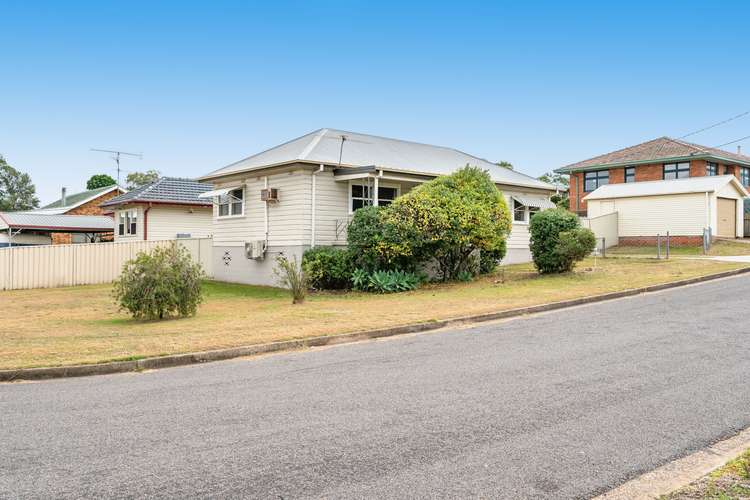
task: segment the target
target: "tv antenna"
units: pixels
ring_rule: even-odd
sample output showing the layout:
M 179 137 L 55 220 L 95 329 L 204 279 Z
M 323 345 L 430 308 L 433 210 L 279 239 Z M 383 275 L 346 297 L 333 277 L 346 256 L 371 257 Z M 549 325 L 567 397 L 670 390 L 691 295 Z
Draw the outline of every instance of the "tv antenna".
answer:
M 120 186 L 120 175 L 121 171 L 120 164 L 120 159 L 121 155 L 135 157 L 139 159 L 143 158 L 143 153 L 133 153 L 121 151 L 98 149 L 92 148 L 89 150 L 96 152 L 110 153 L 112 154 L 111 158 L 115 160 L 116 164 L 117 176 L 117 185 Z

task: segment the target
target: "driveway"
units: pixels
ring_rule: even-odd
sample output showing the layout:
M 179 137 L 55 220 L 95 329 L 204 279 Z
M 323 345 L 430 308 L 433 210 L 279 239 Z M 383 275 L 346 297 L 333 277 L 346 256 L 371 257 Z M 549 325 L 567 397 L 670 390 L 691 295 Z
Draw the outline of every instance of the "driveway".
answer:
M 499 323 L 302 352 L 135 374 L 0 385 L 0 495 L 7 498 L 101 497 L 388 498 L 583 498 L 602 492 L 634 476 L 750 426 L 750 328 L 743 316 L 750 293 L 750 277 L 735 278 Z

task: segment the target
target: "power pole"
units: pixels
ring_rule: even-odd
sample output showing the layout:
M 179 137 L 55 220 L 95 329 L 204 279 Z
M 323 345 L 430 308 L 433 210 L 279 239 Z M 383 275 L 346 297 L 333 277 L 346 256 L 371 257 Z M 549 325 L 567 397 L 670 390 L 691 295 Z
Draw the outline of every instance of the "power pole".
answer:
M 97 149 L 91 148 L 91 151 L 107 153 L 114 154 L 110 157 L 115 160 L 116 164 L 117 178 L 117 185 L 120 186 L 120 175 L 121 171 L 120 164 L 120 155 L 135 157 L 142 160 L 143 156 L 142 153 L 131 153 L 122 151 L 110 150 Z

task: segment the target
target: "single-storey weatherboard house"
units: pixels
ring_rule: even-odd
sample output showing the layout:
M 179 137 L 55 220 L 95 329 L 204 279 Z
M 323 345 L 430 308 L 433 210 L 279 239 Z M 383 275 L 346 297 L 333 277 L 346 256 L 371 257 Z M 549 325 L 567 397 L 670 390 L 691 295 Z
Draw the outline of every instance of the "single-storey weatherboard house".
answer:
M 530 215 L 537 210 L 555 207 L 549 198 L 555 191 L 554 186 L 455 149 L 332 129 L 320 129 L 205 175 L 198 180 L 213 184 L 213 189 L 199 196 L 214 202 L 213 213 L 214 277 L 219 280 L 268 285 L 276 284 L 274 258 L 280 254 L 299 259 L 305 250 L 312 247 L 346 245 L 347 227 L 355 210 L 366 205 L 386 205 L 418 185 L 441 175 L 449 174 L 467 164 L 487 170 L 505 196 L 513 215 L 513 227 L 508 243 L 507 263 L 530 261 L 528 225 Z
M 108 200 L 101 204 L 102 209 L 114 215 L 114 237 L 116 242 L 139 240 L 167 240 L 179 238 L 203 238 L 211 236 L 213 229 L 211 201 L 198 196 L 211 189 L 210 185 L 188 179 L 168 177 L 163 177 L 150 184 L 133 189 L 126 193 Z

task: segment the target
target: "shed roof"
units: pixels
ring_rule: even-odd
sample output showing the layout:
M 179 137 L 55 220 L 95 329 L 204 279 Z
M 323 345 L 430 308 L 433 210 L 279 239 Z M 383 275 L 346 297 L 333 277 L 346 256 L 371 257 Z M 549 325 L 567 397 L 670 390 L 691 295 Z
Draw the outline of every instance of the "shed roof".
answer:
M 608 166 L 614 166 L 643 163 L 664 160 L 699 158 L 711 158 L 721 161 L 750 165 L 750 156 L 735 153 L 712 147 L 704 146 L 664 136 L 632 146 L 571 164 L 556 170 L 558 172 L 564 173 Z
M 114 222 L 112 218 L 107 216 L 73 215 L 44 214 L 29 212 L 2 212 L 0 215 L 0 230 L 11 228 L 16 229 L 27 229 L 70 232 L 106 232 L 113 231 L 114 227 Z
M 743 196 L 748 197 L 748 192 L 734 176 L 730 175 L 695 177 L 680 179 L 610 184 L 601 186 L 582 199 L 587 201 L 592 200 L 633 197 L 652 196 L 710 192 L 714 192 L 731 183 Z
M 479 158 L 449 147 L 438 146 L 333 129 L 324 128 L 310 133 L 207 174 L 199 179 L 210 180 L 232 174 L 251 171 L 273 166 L 299 162 L 347 167 L 364 167 L 371 166 L 390 171 L 436 176 L 449 174 L 468 164 L 488 171 L 495 183 L 551 190 L 555 190 L 554 186 L 516 171 L 499 166 L 487 160 Z
M 110 185 L 104 187 L 66 195 L 65 204 L 61 198 L 53 202 L 38 209 L 39 212 L 51 214 L 58 213 L 64 213 L 97 198 L 98 197 L 118 189 L 125 192 L 125 190 L 116 185 Z
M 154 182 L 134 189 L 126 193 L 106 201 L 99 206 L 103 207 L 119 205 L 129 203 L 150 202 L 172 204 L 205 205 L 210 207 L 213 201 L 198 198 L 199 194 L 211 190 L 212 186 L 192 179 L 169 177 L 162 177 Z

